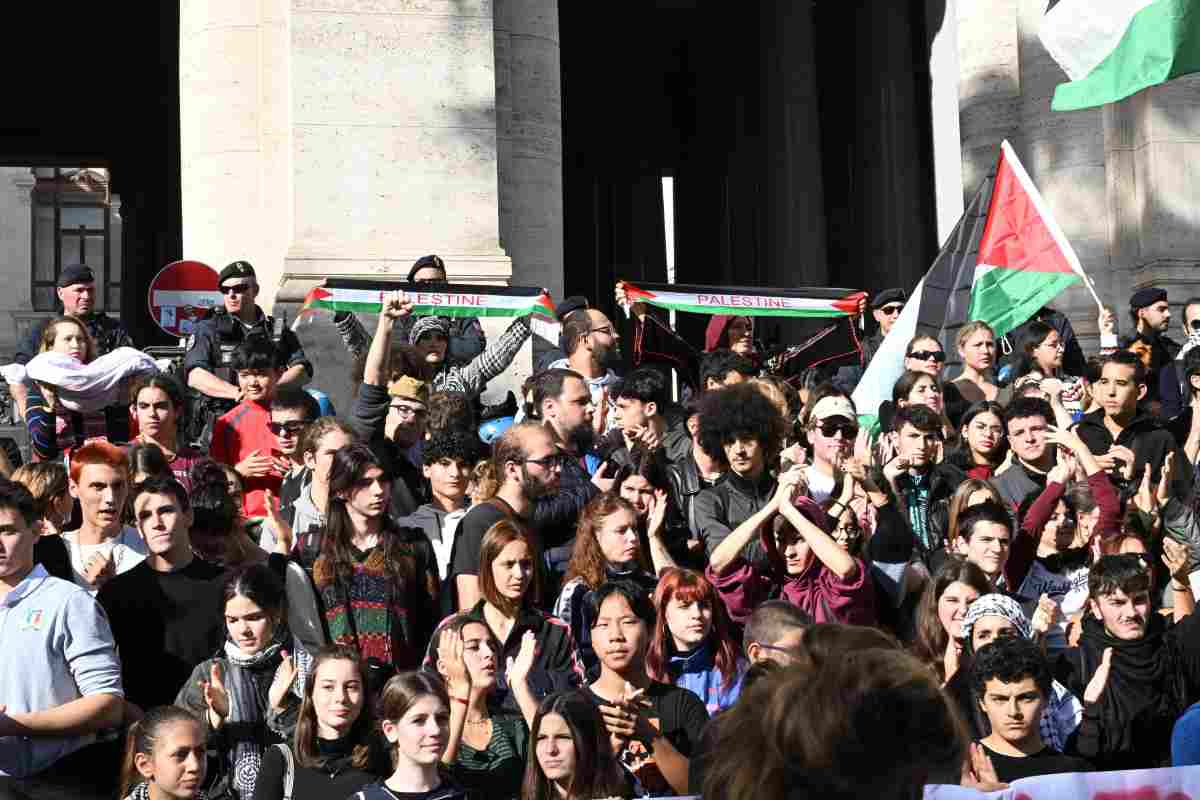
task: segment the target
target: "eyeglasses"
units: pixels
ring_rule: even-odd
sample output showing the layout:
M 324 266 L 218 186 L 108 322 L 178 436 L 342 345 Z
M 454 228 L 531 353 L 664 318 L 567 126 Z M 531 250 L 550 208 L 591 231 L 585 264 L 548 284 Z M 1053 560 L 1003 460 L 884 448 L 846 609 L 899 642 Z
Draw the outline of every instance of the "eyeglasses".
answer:
M 285 433 L 289 436 L 297 435 L 307 427 L 309 421 L 296 420 L 281 423 L 275 422 L 268 423 L 268 428 L 274 435 L 278 436 Z
M 219 286 L 219 291 L 224 295 L 243 294 L 253 288 L 253 284 L 245 283 L 240 284 Z
M 800 658 L 799 648 L 788 648 L 756 642 L 760 648 L 771 651 L 780 653 L 785 655 L 792 659 Z
M 562 469 L 565 465 L 569 457 L 565 454 L 559 453 L 547 456 L 540 459 L 525 459 L 523 463 L 530 464 L 535 464 L 545 469 Z
M 840 431 L 844 438 L 848 439 L 857 436 L 859 428 L 856 424 L 849 422 L 823 422 L 819 423 L 818 427 L 823 436 L 830 438 L 834 437 Z
M 1200 331 L 1200 319 L 1193 319 L 1190 323 L 1191 329 L 1195 331 Z
M 408 417 L 417 418 L 426 416 L 428 412 L 425 408 L 420 408 L 403 404 L 389 404 L 390 410 L 396 411 L 402 417 Z
M 606 326 L 598 328 L 594 328 L 589 331 L 589 333 L 603 333 L 610 336 L 614 333 L 612 326 Z
M 884 314 L 889 315 L 895 315 L 900 313 L 903 309 L 903 305 L 896 304 L 898 305 L 888 305 L 877 309 Z
M 940 351 L 913 351 L 906 356 L 918 361 L 933 360 L 940 363 L 946 361 L 946 356 L 944 352 Z

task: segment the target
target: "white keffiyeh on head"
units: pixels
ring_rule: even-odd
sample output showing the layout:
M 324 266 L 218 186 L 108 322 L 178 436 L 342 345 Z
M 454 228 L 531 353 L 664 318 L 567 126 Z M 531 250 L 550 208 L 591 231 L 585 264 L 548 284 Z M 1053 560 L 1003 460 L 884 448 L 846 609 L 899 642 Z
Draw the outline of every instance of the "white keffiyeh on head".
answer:
M 1010 597 L 996 593 L 981 596 L 970 604 L 962 624 L 960 637 L 969 640 L 975 623 L 985 616 L 1000 616 L 1010 621 L 1022 638 L 1028 639 L 1032 637 L 1031 623 L 1018 603 Z

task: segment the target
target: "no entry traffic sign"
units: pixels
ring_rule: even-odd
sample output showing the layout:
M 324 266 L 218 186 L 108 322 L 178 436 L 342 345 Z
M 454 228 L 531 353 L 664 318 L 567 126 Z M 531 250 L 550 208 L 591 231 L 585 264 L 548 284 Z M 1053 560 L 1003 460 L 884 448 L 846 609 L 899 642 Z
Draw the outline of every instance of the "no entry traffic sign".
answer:
M 183 260 L 169 264 L 158 273 L 150 284 L 148 294 L 148 307 L 153 320 L 167 334 L 174 337 L 186 336 L 191 334 L 197 321 L 211 308 L 221 304 L 217 271 L 203 262 Z

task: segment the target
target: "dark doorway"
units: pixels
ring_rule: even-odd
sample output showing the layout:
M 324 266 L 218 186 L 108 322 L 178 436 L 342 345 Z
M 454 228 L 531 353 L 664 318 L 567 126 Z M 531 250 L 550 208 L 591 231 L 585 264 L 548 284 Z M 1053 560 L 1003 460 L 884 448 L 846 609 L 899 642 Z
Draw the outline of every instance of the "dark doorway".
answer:
M 150 320 L 146 306 L 146 288 L 157 270 L 182 255 L 179 101 L 179 3 L 168 0 L 117 7 L 110 4 L 25 4 L 1 59 L 6 73 L 5 100 L 0 111 L 0 166 L 99 167 L 109 172 L 112 193 L 121 197 L 121 259 L 120 304 L 122 321 L 139 345 L 170 343 Z
M 937 252 L 925 1 L 817 3 L 788 0 L 753 0 L 736 6 L 676 0 L 639 4 L 638 13 L 605 13 L 590 4 L 559 2 L 563 99 L 565 291 L 610 306 L 614 278 L 666 280 L 660 177 L 674 176 L 678 282 L 748 285 L 829 285 L 868 290 L 914 284 Z M 694 317 L 679 324 L 692 341 L 700 341 L 703 320 Z

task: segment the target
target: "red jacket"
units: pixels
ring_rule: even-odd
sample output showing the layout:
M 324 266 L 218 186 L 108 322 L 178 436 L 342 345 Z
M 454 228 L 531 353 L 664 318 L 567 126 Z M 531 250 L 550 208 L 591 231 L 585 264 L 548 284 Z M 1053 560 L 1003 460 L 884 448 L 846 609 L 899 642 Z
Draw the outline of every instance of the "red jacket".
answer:
M 233 467 L 256 450 L 260 455 L 269 456 L 278 445 L 276 438 L 269 430 L 270 408 L 259 403 L 243 401 L 218 419 L 214 425 L 210 455 L 215 460 Z M 266 516 L 265 490 L 270 489 L 278 497 L 283 477 L 275 473 L 262 477 L 243 478 L 244 496 L 243 514 L 247 519 Z

